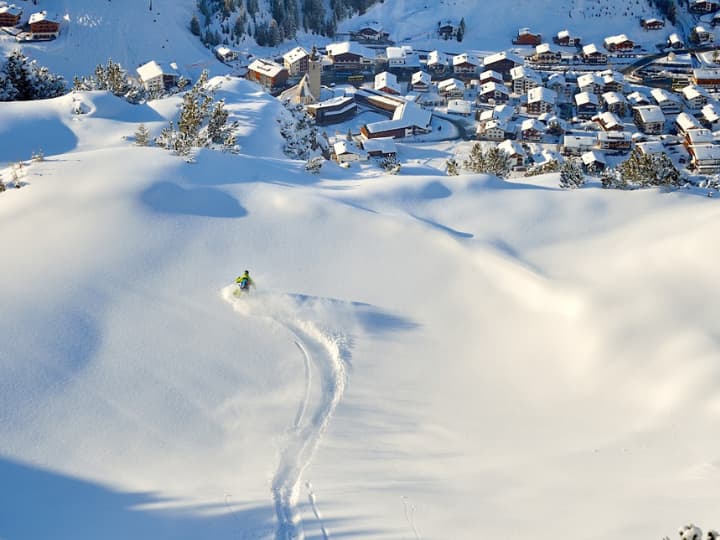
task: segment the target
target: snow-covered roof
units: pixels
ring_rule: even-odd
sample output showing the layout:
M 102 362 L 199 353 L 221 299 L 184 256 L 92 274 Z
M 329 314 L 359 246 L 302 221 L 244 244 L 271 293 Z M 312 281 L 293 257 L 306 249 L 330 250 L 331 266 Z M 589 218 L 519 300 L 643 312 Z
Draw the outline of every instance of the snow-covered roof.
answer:
M 400 88 L 398 84 L 397 77 L 395 74 L 386 71 L 375 75 L 374 82 L 374 88 L 377 90 L 381 90 L 384 88 L 388 88 L 400 93 Z
M 713 133 L 709 129 L 701 128 L 696 128 L 698 129 L 693 129 L 687 132 L 686 136 L 687 136 L 689 144 L 694 145 L 707 144 L 711 144 L 714 142 L 714 138 Z
M 565 29 L 566 30 L 562 30 L 557 33 L 557 38 L 560 39 L 568 38 L 571 36 L 570 35 L 569 31 Z
M 431 75 L 426 72 L 420 71 L 416 71 L 418 72 L 413 73 L 411 79 L 411 84 L 416 84 L 421 83 L 429 85 L 431 82 Z
M 640 149 L 643 154 L 652 155 L 661 154 L 665 153 L 665 148 L 661 141 L 647 141 L 637 143 L 636 146 Z
M 485 70 L 480 73 L 479 77 L 480 83 L 488 79 L 494 79 L 500 81 L 504 80 L 503 79 L 502 75 L 496 71 L 492 70 Z
M 528 90 L 528 103 L 543 102 L 554 104 L 557 98 L 557 93 L 550 89 L 543 87 L 536 87 Z
M 702 108 L 702 112 L 704 119 L 711 123 L 714 123 L 720 120 L 720 115 L 716 109 L 714 103 L 708 103 Z
M 395 140 L 391 137 L 380 137 L 364 140 L 362 143 L 364 150 L 368 152 L 381 152 L 385 154 L 396 153 L 396 147 Z
M 656 105 L 646 105 L 644 106 L 639 106 L 634 109 L 637 113 L 642 123 L 648 123 L 665 122 L 665 116 L 660 107 Z
M 591 43 L 584 46 L 583 45 L 582 51 L 584 55 L 603 54 L 605 54 L 593 43 Z
M 511 68 L 510 73 L 512 80 L 516 80 L 520 79 L 525 78 L 536 81 L 542 81 L 540 74 L 531 68 L 521 65 Z
M 516 55 L 512 53 L 505 51 L 501 51 L 501 52 L 493 54 L 487 57 L 483 61 L 484 66 L 490 65 L 503 60 L 507 60 L 511 61 L 515 64 L 520 65 L 524 63 L 523 59 Z
M 548 86 L 558 84 L 565 85 L 566 81 L 565 77 L 562 73 L 558 72 L 554 72 L 548 76 L 547 82 Z
M 491 81 L 481 85 L 479 92 L 480 95 L 485 95 L 485 94 L 498 92 L 502 94 L 509 94 L 509 90 L 504 84 L 500 84 L 494 81 Z
M 552 52 L 556 52 L 554 51 L 553 51 L 550 44 L 548 43 L 542 43 L 538 45 L 537 45 L 535 49 L 536 54 L 542 54 Z
M 427 128 L 430 126 L 432 115 L 431 111 L 423 108 L 413 102 L 406 102 L 396 108 L 393 115 L 393 120 L 401 120 L 412 126 L 417 126 L 423 128 Z
M 296 62 L 309 55 L 308 51 L 307 51 L 302 47 L 298 46 L 283 55 L 283 59 L 290 64 L 294 64 Z
M 14 17 L 18 16 L 22 14 L 22 9 L 17 6 L 13 4 L 11 5 L 0 5 L 0 14 L 7 14 Z
M 33 13 L 30 15 L 28 23 L 31 24 L 47 20 L 51 20 L 48 16 L 47 11 L 43 10 L 43 11 Z
M 680 37 L 677 33 L 674 32 L 669 35 L 668 40 L 669 42 L 673 44 L 678 43 L 683 43 L 682 39 Z
M 136 71 L 142 81 L 147 81 L 155 78 L 159 76 L 168 75 L 176 77 L 180 76 L 177 70 L 177 65 L 173 63 L 158 62 L 153 60 L 137 68 Z
M 427 61 L 427 65 L 431 66 L 440 64 L 441 65 L 449 65 L 449 55 L 443 52 L 436 50 L 432 50 L 428 55 Z
M 612 92 L 606 92 L 602 94 L 602 98 L 605 103 L 609 105 L 612 105 L 620 103 L 628 103 L 624 95 L 618 92 L 610 91 Z
M 364 47 L 353 41 L 344 41 L 346 42 L 331 43 L 326 46 L 326 50 L 329 56 L 336 56 L 347 53 L 355 54 L 356 55 L 367 58 L 374 58 L 375 54 L 372 49 Z
M 606 37 L 604 41 L 608 44 L 619 44 L 627 41 L 631 41 L 626 34 L 618 34 L 618 35 L 614 35 Z
M 581 92 L 575 95 L 575 101 L 577 106 L 585 105 L 590 104 L 598 105 L 598 99 L 596 94 L 585 91 L 586 92 Z
M 707 92 L 703 88 L 693 85 L 688 85 L 681 90 L 683 95 L 685 99 L 691 100 L 700 97 L 708 97 Z
M 563 146 L 567 148 L 574 148 L 591 147 L 595 145 L 597 139 L 596 135 L 589 135 L 565 134 L 563 137 Z
M 468 53 L 464 53 L 453 56 L 452 61 L 454 66 L 467 63 L 469 64 L 478 66 L 480 63 L 479 59 L 475 55 Z
M 586 152 L 581 155 L 581 160 L 584 165 L 588 166 L 594 163 L 599 163 L 606 164 L 606 159 L 604 154 L 596 150 L 591 150 Z
M 624 141 L 628 143 L 632 142 L 632 133 L 625 131 L 599 131 L 596 136 L 599 141 L 608 141 L 613 142 Z
M 627 95 L 627 101 L 634 105 L 639 105 L 645 103 L 649 103 L 648 97 L 639 91 L 635 91 Z
M 497 146 L 498 150 L 503 152 L 512 157 L 516 155 L 525 157 L 526 153 L 521 144 L 514 140 L 507 139 L 502 142 Z
M 697 119 L 685 112 L 682 112 L 676 116 L 675 122 L 682 131 L 685 132 L 689 130 L 700 128 L 701 126 Z
M 438 82 L 438 89 L 443 91 L 447 91 L 453 89 L 460 89 L 465 90 L 465 83 L 459 79 L 451 78 Z
M 671 102 L 675 103 L 679 102 L 678 97 L 674 94 L 662 88 L 654 88 L 650 91 L 651 95 L 658 105 L 667 102 Z
M 365 156 L 366 152 L 362 149 L 358 148 L 352 141 L 341 140 L 334 143 L 333 148 L 336 155 L 353 154 L 361 156 Z
M 271 77 L 275 77 L 287 68 L 275 62 L 268 60 L 261 59 L 257 59 L 248 66 L 249 70 L 264 74 L 265 75 Z
M 715 161 L 720 160 L 720 145 L 703 144 L 703 145 L 692 146 L 692 152 L 694 155 L 696 160 L 701 161 Z
M 577 85 L 581 88 L 593 85 L 602 85 L 602 79 L 599 74 L 594 72 L 590 72 L 578 76 L 577 81 Z
M 453 99 L 448 101 L 447 107 L 447 111 L 456 113 L 465 114 L 470 114 L 472 110 L 472 104 L 470 101 L 459 99 Z
M 598 115 L 597 118 L 602 124 L 606 129 L 611 129 L 615 127 L 622 126 L 622 122 L 613 112 L 607 111 Z
M 534 130 L 544 132 L 546 128 L 545 124 L 534 118 L 527 118 L 522 122 L 520 127 L 521 131 Z

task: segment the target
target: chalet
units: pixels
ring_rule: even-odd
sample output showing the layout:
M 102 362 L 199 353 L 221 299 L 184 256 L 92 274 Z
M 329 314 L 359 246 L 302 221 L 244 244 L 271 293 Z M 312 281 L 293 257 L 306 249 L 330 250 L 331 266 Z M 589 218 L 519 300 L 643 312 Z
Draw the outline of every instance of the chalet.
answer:
M 376 74 L 374 80 L 374 89 L 377 91 L 395 95 L 399 95 L 401 91 L 396 75 L 395 75 L 386 71 Z
M 332 158 L 339 163 L 349 163 L 356 162 L 367 159 L 367 154 L 364 150 L 360 148 L 352 141 L 341 140 L 333 144 Z
M 700 87 L 693 85 L 688 85 L 681 90 L 684 105 L 686 109 L 695 110 L 699 110 L 708 103 L 709 96 L 706 90 Z
M 32 39 L 38 39 L 42 40 L 49 39 L 54 39 L 58 36 L 60 28 L 60 23 L 49 18 L 46 11 L 42 11 L 31 14 L 28 22 L 30 30 L 29 32 Z
M 699 121 L 695 117 L 685 112 L 678 114 L 675 120 L 675 125 L 679 135 L 685 136 L 690 130 L 694 130 L 701 129 L 702 127 Z
M 632 107 L 639 106 L 648 105 L 652 104 L 649 98 L 638 90 L 627 95 L 627 100 L 631 108 Z
M 431 76 L 429 73 L 421 71 L 416 71 L 411 77 L 410 85 L 413 91 L 418 92 L 428 92 L 430 88 L 431 84 Z
M 605 169 L 607 164 L 606 159 L 603 153 L 596 150 L 591 150 L 584 153 L 580 156 L 585 171 L 589 173 L 596 173 Z
M 704 88 L 716 90 L 720 88 L 720 69 L 693 69 L 692 74 L 692 82 L 697 86 Z
M 542 42 L 542 38 L 541 34 L 536 34 L 531 32 L 529 28 L 521 28 L 518 32 L 517 36 L 511 42 L 516 45 L 529 45 L 534 46 L 538 45 Z
M 691 157 L 691 163 L 698 172 L 702 174 L 713 174 L 720 171 L 720 146 L 716 145 L 698 145 L 696 146 L 691 146 L 687 149 Z
M 577 116 L 580 118 L 589 119 L 597 113 L 599 109 L 599 101 L 597 95 L 586 91 L 585 92 L 581 92 L 575 95 L 575 103 L 577 110 Z
M 365 26 L 350 34 L 357 40 L 375 42 L 388 40 L 389 33 L 385 32 L 379 24 L 380 23 L 372 23 Z
M 515 141 L 507 139 L 501 143 L 496 148 L 506 154 L 510 161 L 511 166 L 514 168 L 520 168 L 525 166 L 528 158 L 526 153 L 521 144 Z
M 465 88 L 465 84 L 463 81 L 453 78 L 442 81 L 438 83 L 438 91 L 441 97 L 448 99 L 464 98 Z
M 604 92 L 604 86 L 602 77 L 597 73 L 591 72 L 589 73 L 585 73 L 577 77 L 577 85 L 580 92 L 586 92 L 595 94 L 599 96 Z
M 17 6 L 13 4 L 11 5 L 0 5 L 0 27 L 13 27 L 19 25 L 22 14 L 22 9 Z
M 483 140 L 501 141 L 506 139 L 509 135 L 509 130 L 507 122 L 500 120 L 492 120 L 478 125 L 476 132 L 476 138 Z
M 631 40 L 624 34 L 617 35 L 609 36 L 604 40 L 604 46 L 608 51 L 613 52 L 624 52 L 631 51 L 635 48 L 635 43 Z
M 436 50 L 429 52 L 426 64 L 426 68 L 429 72 L 437 74 L 442 74 L 450 71 L 451 57 L 445 53 Z
M 472 102 L 466 100 L 458 99 L 448 100 L 447 109 L 447 113 L 459 115 L 464 116 L 470 116 L 472 113 Z
M 667 40 L 667 46 L 673 49 L 681 49 L 685 47 L 685 44 L 677 33 L 671 33 Z
M 397 157 L 397 151 L 394 139 L 390 138 L 375 138 L 371 139 L 362 139 L 362 147 L 369 157 L 377 157 L 381 158 L 392 157 Z
M 478 101 L 486 103 L 503 103 L 509 100 L 509 91 L 505 85 L 493 82 L 489 82 L 481 86 L 478 92 Z
M 429 91 L 427 92 L 419 92 L 415 100 L 416 103 L 425 108 L 431 108 L 441 106 L 447 101 L 442 97 L 435 91 Z
M 654 30 L 658 30 L 664 28 L 665 24 L 663 20 L 655 18 L 644 18 L 639 22 L 642 28 L 647 31 Z
M 607 55 L 598 49 L 595 44 L 588 44 L 583 47 L 581 56 L 584 62 L 588 64 L 596 65 L 607 64 Z
M 653 88 L 651 91 L 651 96 L 656 103 L 666 115 L 673 114 L 677 114 L 681 112 L 682 108 L 681 102 L 677 95 L 662 88 Z
M 534 54 L 529 57 L 530 61 L 537 64 L 548 65 L 556 65 L 561 63 L 561 53 L 552 49 L 549 43 L 543 43 L 536 46 Z
M 452 57 L 453 72 L 455 76 L 464 78 L 476 76 L 480 66 L 480 62 L 476 56 L 467 53 L 463 53 Z
M 556 92 L 559 102 L 567 102 L 571 101 L 576 88 L 576 84 L 568 82 L 562 73 L 554 72 L 548 78 L 546 82 L 546 87 Z
M 597 142 L 597 139 L 595 135 L 590 135 L 564 134 L 562 141 L 563 153 L 567 155 L 575 155 L 579 156 L 588 151 L 592 150 L 595 146 Z
M 308 72 L 310 55 L 304 48 L 298 46 L 283 55 L 283 64 L 291 77 L 301 75 Z
M 689 40 L 694 43 L 699 44 L 713 42 L 714 40 L 714 34 L 701 25 L 697 25 L 690 31 Z
M 635 145 L 639 150 L 641 154 L 653 156 L 654 155 L 666 154 L 665 148 L 662 142 L 658 141 L 646 141 L 644 142 L 640 142 Z
M 257 82 L 264 88 L 270 92 L 283 87 L 286 83 L 289 77 L 289 72 L 284 66 L 270 60 L 256 59 L 248 66 L 248 71 L 246 75 L 247 79 Z
M 237 52 L 224 45 L 218 45 L 213 48 L 213 51 L 217 59 L 224 63 L 235 61 L 238 57 Z
M 598 149 L 616 152 L 627 152 L 631 150 L 633 144 L 631 132 L 619 131 L 602 131 L 597 134 L 597 141 L 596 145 Z
M 419 57 L 410 45 L 405 45 L 400 47 L 392 46 L 386 48 L 386 55 L 388 66 L 388 70 L 416 69 L 420 67 Z
M 363 125 L 361 128 L 361 134 L 367 139 L 387 137 L 397 138 L 401 138 L 418 134 L 422 134 L 429 133 L 432 129 L 431 125 L 432 113 L 411 102 L 405 102 L 397 107 L 394 112 L 391 120 L 386 120 Z
M 520 139 L 527 141 L 534 141 L 536 142 L 541 140 L 546 130 L 546 125 L 533 118 L 528 118 L 521 123 L 519 131 Z
M 502 74 L 505 78 L 509 77 L 509 73 L 512 68 L 519 65 L 524 65 L 524 60 L 515 55 L 506 51 L 503 51 L 486 57 L 483 61 L 484 67 L 487 70 L 493 70 Z
M 702 116 L 700 117 L 700 121 L 702 125 L 710 129 L 716 130 L 720 125 L 720 112 L 714 103 L 709 103 L 702 108 Z
M 459 29 L 459 25 L 449 20 L 443 21 L 438 21 L 437 33 L 439 37 L 446 40 L 449 39 L 454 39 L 458 34 Z
M 538 116 L 538 120 L 546 124 L 547 128 L 547 133 L 555 135 L 563 135 L 567 131 L 568 131 L 566 122 L 560 118 L 554 115 L 545 114 Z
M 593 121 L 599 124 L 601 128 L 605 131 L 624 131 L 624 124 L 613 112 L 606 111 L 591 118 Z
M 495 71 L 491 70 L 486 70 L 481 72 L 479 78 L 479 83 L 481 86 L 486 83 L 491 82 L 495 82 L 499 84 L 503 84 L 503 78 L 501 74 Z
M 517 66 L 511 69 L 510 74 L 512 82 L 512 92 L 519 95 L 524 95 L 531 89 L 542 85 L 542 79 L 539 73 L 528 67 L 522 66 Z
M 580 46 L 581 42 L 581 38 L 572 36 L 568 30 L 560 30 L 557 34 L 553 39 L 554 43 L 561 46 L 570 46 L 575 47 Z
M 345 71 L 354 72 L 368 70 L 373 66 L 375 54 L 372 50 L 361 46 L 354 42 L 345 42 L 333 43 L 326 46 L 327 56 L 331 61 L 335 71 Z
M 659 106 L 655 105 L 646 105 L 633 108 L 633 117 L 636 124 L 643 133 L 650 134 L 659 134 L 663 132 L 665 125 L 665 117 Z
M 532 160 L 535 167 L 540 167 L 548 165 L 554 163 L 560 165 L 564 160 L 561 154 L 553 150 L 548 149 L 544 149 L 539 153 L 532 155 Z
M 618 92 L 604 92 L 601 96 L 601 102 L 606 110 L 622 117 L 626 115 L 629 108 L 628 103 L 624 95 Z
M 720 3 L 716 0 L 689 0 L 688 8 L 690 12 L 699 14 L 708 13 L 712 13 L 720 10 Z
M 492 120 L 496 120 L 504 122 L 510 121 L 515 114 L 514 108 L 506 104 L 496 105 L 493 109 L 484 110 L 479 113 L 478 119 L 481 123 Z
M 685 145 L 688 149 L 693 146 L 696 146 L 714 143 L 714 138 L 713 133 L 709 129 L 701 128 L 690 130 L 685 134 Z
M 137 68 L 137 72 L 140 80 L 144 87 L 149 92 L 159 92 L 170 89 L 177 86 L 180 76 L 175 63 L 160 63 L 155 61 L 151 61 Z
M 553 91 L 544 87 L 531 88 L 528 92 L 527 109 L 528 114 L 535 115 L 552 112 L 554 110 L 557 99 L 557 94 Z
M 606 70 L 600 73 L 603 92 L 623 92 L 625 88 L 625 79 L 623 74 L 616 71 Z

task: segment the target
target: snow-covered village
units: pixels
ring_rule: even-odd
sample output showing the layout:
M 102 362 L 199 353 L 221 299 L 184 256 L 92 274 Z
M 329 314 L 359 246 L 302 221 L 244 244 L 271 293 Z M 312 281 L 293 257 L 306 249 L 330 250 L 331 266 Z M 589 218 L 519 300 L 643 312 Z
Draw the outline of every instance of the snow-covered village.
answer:
M 720 540 L 720 423 L 720 296 L 714 247 L 720 227 L 720 0 L 683 0 L 0 0 L 0 228 L 4 237 L 0 290 L 0 539 L 472 540 L 478 538 Z

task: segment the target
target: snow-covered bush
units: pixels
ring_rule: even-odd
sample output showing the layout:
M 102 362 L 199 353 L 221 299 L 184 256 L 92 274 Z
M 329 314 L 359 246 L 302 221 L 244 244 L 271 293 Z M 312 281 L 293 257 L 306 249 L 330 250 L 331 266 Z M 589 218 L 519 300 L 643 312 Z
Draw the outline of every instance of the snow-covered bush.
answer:
M 447 175 L 452 176 L 457 176 L 459 173 L 459 166 L 455 158 L 449 158 L 446 162 L 446 171 Z
M 304 109 L 301 105 L 287 102 L 284 106 L 290 114 L 279 120 L 281 134 L 285 140 L 283 151 L 288 157 L 307 160 L 317 155 L 322 155 L 326 158 L 328 157 L 329 145 L 325 137 L 320 136 L 314 120 Z
M 144 123 L 141 123 L 135 133 L 135 144 L 139 146 L 148 146 L 150 142 L 150 130 L 146 127 Z
M 467 170 L 474 173 L 485 173 L 494 175 L 503 178 L 510 172 L 510 162 L 506 153 L 496 147 L 491 148 L 484 153 L 480 144 L 475 142 L 468 157 L 463 163 L 463 167 Z
M 560 168 L 560 187 L 567 189 L 573 189 L 580 188 L 586 182 L 582 170 L 578 164 L 571 160 L 566 160 Z
M 57 97 L 67 92 L 64 77 L 50 73 L 46 67 L 41 66 L 34 60 L 30 61 L 20 50 L 14 50 L 7 58 L 4 63 L 0 64 L 0 101 L 24 101 Z
M 682 179 L 680 173 L 666 154 L 651 155 L 642 153 L 637 147 L 631 153 L 629 158 L 618 166 L 617 169 L 625 182 L 630 186 L 635 187 L 651 187 L 655 186 L 664 187 L 678 187 L 681 183 Z
M 389 156 L 382 159 L 380 163 L 381 168 L 390 174 L 395 175 L 399 173 L 401 169 L 401 164 L 398 162 L 396 157 L 392 156 Z
M 524 176 L 529 177 L 548 173 L 557 172 L 560 170 L 560 165 L 557 160 L 552 160 L 540 165 L 535 166 L 530 168 L 525 172 Z
M 309 159 L 305 166 L 305 170 L 314 174 L 319 174 L 320 171 L 325 161 L 324 157 L 318 156 Z

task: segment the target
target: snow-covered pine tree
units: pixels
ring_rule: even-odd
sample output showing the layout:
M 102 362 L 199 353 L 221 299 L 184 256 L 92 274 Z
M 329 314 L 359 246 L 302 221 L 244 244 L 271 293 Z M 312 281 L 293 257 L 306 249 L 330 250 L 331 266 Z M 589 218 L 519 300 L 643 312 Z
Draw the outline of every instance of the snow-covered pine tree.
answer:
M 148 146 L 150 142 L 150 130 L 146 127 L 144 123 L 141 123 L 135 133 L 135 144 L 138 146 Z
M 459 166 L 455 158 L 449 158 L 446 162 L 446 171 L 447 175 L 451 176 L 455 176 L 459 175 Z
M 472 147 L 469 155 L 463 162 L 463 168 L 469 171 L 469 172 L 478 173 L 486 172 L 485 157 L 480 143 L 476 142 Z
M 585 182 L 584 175 L 579 165 L 572 160 L 566 160 L 562 165 L 560 169 L 560 187 L 567 189 L 575 189 L 583 186 Z
M 480 172 L 485 172 L 503 178 L 510 172 L 510 161 L 508 155 L 504 152 L 496 147 L 491 147 L 485 155 L 485 170 Z
M 56 97 L 64 94 L 66 90 L 65 80 L 60 76 L 53 74 L 46 68 L 39 65 L 35 60 L 31 61 L 19 50 L 14 50 L 7 58 L 4 64 L 0 68 L 0 100 L 19 100 L 23 101 Z

